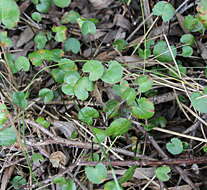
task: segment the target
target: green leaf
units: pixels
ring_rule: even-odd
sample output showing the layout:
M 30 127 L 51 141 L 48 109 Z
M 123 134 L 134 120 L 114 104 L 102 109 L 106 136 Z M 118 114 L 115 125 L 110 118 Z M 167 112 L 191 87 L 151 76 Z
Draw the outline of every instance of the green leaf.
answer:
M 13 44 L 12 40 L 8 37 L 7 36 L 7 32 L 6 31 L 2 31 L 1 33 L 0 31 L 0 46 L 3 47 L 11 47 Z
M 192 46 L 195 42 L 195 37 L 191 34 L 185 34 L 181 36 L 180 41 L 180 42 L 185 44 L 188 45 Z
M 54 68 L 51 72 L 51 74 L 54 80 L 58 83 L 63 83 L 64 81 L 65 72 L 61 69 L 59 68 L 55 69 Z
M 153 11 L 153 15 L 160 16 L 161 16 L 164 22 L 166 22 L 170 20 L 175 14 L 175 10 L 173 6 L 169 3 L 165 1 L 160 1 L 157 3 L 156 4 L 152 10 Z
M 122 80 L 119 85 L 114 85 L 112 88 L 114 92 L 116 95 L 121 97 L 125 91 L 129 88 L 129 85 L 127 81 L 123 80 Z
M 67 27 L 65 26 L 54 26 L 53 28 L 52 26 L 52 31 L 57 33 L 55 35 L 55 40 L 58 42 L 62 42 L 66 40 Z
M 64 55 L 64 51 L 60 49 L 55 49 L 49 50 L 45 49 L 42 49 L 35 51 L 29 54 L 28 56 L 33 65 L 37 66 L 41 66 L 42 65 L 44 60 L 56 62 L 58 62 L 63 55 Z
M 64 50 L 67 51 L 71 51 L 75 54 L 76 54 L 80 51 L 80 47 L 81 45 L 79 41 L 80 40 L 78 40 L 75 38 L 68 38 L 64 43 Z
M 77 66 L 74 61 L 73 61 L 69 59 L 64 58 L 62 59 L 61 59 L 58 61 L 59 67 L 63 70 L 67 72 L 68 71 L 77 71 L 78 67 L 77 69 Z
M 154 107 L 153 103 L 149 100 L 145 98 L 141 98 L 137 100 L 137 103 L 131 107 L 132 109 L 132 115 L 139 119 L 147 119 L 151 118 L 154 114 Z
M 117 188 L 117 184 L 113 181 L 108 181 L 110 182 L 105 183 L 104 188 L 104 190 L 123 190 L 123 188 L 119 186 Z M 128 1 L 129 0 L 127 0 L 127 1 Z
M 34 153 L 33 155 L 32 153 L 32 161 L 35 162 L 39 162 L 44 160 L 43 156 L 42 155 L 38 153 Z
M 119 183 L 122 184 L 132 179 L 137 167 L 138 166 L 133 166 L 131 167 L 125 171 L 124 175 L 119 179 Z
M 2 22 L 5 26 L 6 28 L 10 29 L 16 26 L 18 21 L 19 21 L 20 15 L 20 11 L 18 6 L 14 0 L 0 0 L 0 22 Z
M 81 31 L 83 35 L 94 34 L 96 34 L 96 25 L 91 21 L 84 21 L 81 26 Z
M 155 174 L 156 176 L 159 180 L 164 182 L 169 180 L 170 178 L 170 176 L 168 175 L 171 171 L 170 167 L 168 166 L 160 166 L 162 167 L 158 167 L 155 171 Z
M 40 22 L 42 19 L 42 15 L 38 12 L 34 12 L 34 14 L 33 12 L 31 16 L 32 18 L 32 19 L 38 22 Z
M 44 88 L 40 90 L 39 93 L 39 97 L 41 97 L 43 99 L 44 103 L 47 103 L 53 100 L 54 96 L 54 95 L 53 91 L 47 88 Z
M 71 24 L 73 24 L 77 22 L 77 18 L 78 20 L 80 18 L 80 14 L 77 12 L 72 10 L 68 12 L 67 12 L 62 16 L 61 20 L 61 24 L 73 23 Z
M 115 120 L 114 120 L 106 130 L 106 134 L 109 136 L 116 137 L 116 136 L 120 136 L 128 132 L 129 128 L 130 130 L 132 126 L 131 123 L 131 121 L 127 120 L 129 119 L 123 118 L 119 118 Z
M 81 109 L 78 114 L 78 119 L 84 122 L 89 125 L 92 125 L 93 123 L 93 119 L 98 118 L 99 116 L 99 112 L 95 109 L 91 107 L 85 107 Z
M 94 167 L 85 167 L 85 173 L 87 177 L 89 180 L 90 181 L 95 184 L 101 184 L 107 177 L 107 170 L 105 166 L 106 165 L 104 165 L 101 163 L 98 164 Z
M 128 44 L 126 40 L 122 39 L 117 39 L 116 41 L 112 43 L 113 47 L 119 51 L 121 51 L 125 49 L 125 48 Z
M 76 190 L 76 186 L 73 180 L 71 179 L 69 179 L 65 182 L 67 183 L 62 186 L 62 190 Z
M 50 121 L 49 123 L 46 119 L 45 121 L 45 118 L 41 117 L 38 117 L 36 120 L 36 122 L 46 128 L 48 128 L 50 125 Z
M 18 71 L 22 70 L 25 71 L 29 71 L 30 67 L 30 63 L 28 59 L 27 58 L 23 56 L 19 56 L 16 60 L 15 62 L 15 66 L 17 70 Z
M 67 183 L 67 179 L 66 181 L 65 177 L 59 176 L 61 177 L 56 177 L 51 181 L 55 184 L 63 185 Z
M 116 61 L 109 61 L 108 63 L 109 67 L 104 73 L 101 79 L 105 82 L 110 84 L 114 84 L 121 81 L 123 73 L 123 69 L 121 65 Z
M 141 94 L 142 93 L 146 92 L 151 89 L 152 89 L 153 81 L 152 79 L 145 75 L 138 77 L 135 82 L 139 85 L 138 90 Z
M 5 128 L 5 129 L 2 128 L 4 127 L 0 125 L 0 146 L 9 146 L 15 143 L 16 141 L 16 139 L 17 137 L 15 128 L 13 126 Z
M 184 17 L 183 26 L 188 30 L 191 32 L 200 32 L 205 31 L 205 29 L 203 25 L 199 20 L 199 19 L 192 16 L 193 15 L 189 15 Z
M 167 149 L 171 154 L 176 155 L 177 155 L 183 152 L 183 144 L 181 140 L 177 138 L 173 138 L 172 137 L 171 142 L 167 143 L 166 146 Z
M 54 3 L 57 7 L 64 8 L 69 6 L 71 2 L 71 0 L 53 0 Z
M 156 126 L 157 127 L 165 128 L 167 123 L 167 121 L 165 117 L 161 116 L 159 117 L 158 117 L 150 121 L 150 123 Z
M 44 32 L 40 32 L 35 36 L 34 41 L 37 49 L 43 49 L 45 46 L 48 40 Z
M 70 96 L 74 95 L 74 87 L 66 83 L 64 83 L 61 87 L 62 92 L 67 95 L 71 95 Z
M 89 80 L 91 81 L 95 81 L 101 78 L 104 72 L 104 67 L 100 61 L 94 60 L 90 60 L 86 62 L 83 67 L 83 72 L 87 72 L 91 73 L 89 75 Z
M 144 49 L 144 50 L 140 48 L 139 47 L 138 52 L 139 57 L 143 58 L 144 59 L 148 59 L 149 58 L 151 54 L 151 50 L 149 49 Z
M 15 58 L 12 54 L 8 53 L 5 53 L 5 58 L 6 56 L 7 63 L 13 74 L 17 73 L 18 72 L 14 63 L 15 59 Z
M 105 130 L 97 128 L 93 127 L 95 128 L 92 128 L 92 130 L 95 135 L 94 139 L 93 137 L 93 142 L 98 143 L 102 143 L 105 139 L 107 135 L 106 134 Z
M 93 83 L 90 81 L 88 77 L 83 77 L 81 78 L 80 78 L 76 84 L 75 83 L 74 90 L 75 96 L 80 100 L 84 101 L 85 100 L 88 98 L 88 91 L 92 91 L 94 87 L 93 88 Z
M 159 41 L 154 47 L 153 51 L 154 57 L 155 55 L 157 59 L 162 62 L 169 62 L 173 61 L 173 59 L 169 49 L 166 42 L 164 41 Z M 175 47 L 174 46 L 170 46 L 171 49 L 174 57 L 176 57 L 177 53 L 177 51 Z
M 40 4 L 37 4 L 36 7 L 37 10 L 42 13 L 47 13 L 49 10 L 52 4 L 52 1 L 50 0 L 40 0 Z
M 8 115 L 9 113 L 5 104 L 1 103 L 0 104 L 0 125 L 4 124 L 8 119 Z
M 72 86 L 73 88 L 77 82 L 81 77 L 80 74 L 76 71 L 69 71 L 67 72 L 66 73 L 64 78 L 64 82 Z
M 191 102 L 194 108 L 198 111 L 202 113 L 207 113 L 207 93 L 193 92 L 190 97 Z
M 189 57 L 192 56 L 193 52 L 193 51 L 192 47 L 188 46 L 183 46 L 182 49 L 182 54 L 181 55 L 185 57 Z
M 26 179 L 24 177 L 20 176 L 15 176 L 11 181 L 12 187 L 17 190 L 23 189 L 20 187 L 27 184 L 27 183 Z
M 103 110 L 106 114 L 107 119 L 108 118 L 112 118 L 115 117 L 119 115 L 119 111 L 118 113 L 120 103 L 116 100 L 108 100 L 103 108 Z
M 136 92 L 134 89 L 135 88 L 128 88 L 121 94 L 121 98 L 126 101 L 128 105 L 130 105 L 135 101 L 137 93 Z
M 26 93 L 22 92 L 14 92 L 12 96 L 12 102 L 21 108 L 23 108 L 23 109 L 27 107 L 28 103 L 27 99 L 26 99 L 28 95 Z

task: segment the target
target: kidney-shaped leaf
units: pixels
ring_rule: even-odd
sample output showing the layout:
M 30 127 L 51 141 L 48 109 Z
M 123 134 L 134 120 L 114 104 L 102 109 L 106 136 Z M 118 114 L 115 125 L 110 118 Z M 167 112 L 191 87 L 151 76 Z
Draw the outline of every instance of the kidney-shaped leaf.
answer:
M 93 124 L 93 120 L 94 118 L 98 118 L 99 116 L 99 112 L 95 109 L 91 107 L 85 107 L 83 108 L 79 111 L 78 116 L 79 120 L 80 120 L 88 124 L 88 125 L 92 125 Z
M 104 71 L 104 67 L 100 61 L 94 60 L 90 60 L 88 61 L 84 64 L 83 69 L 84 72 L 88 72 L 90 73 L 89 78 L 89 80 L 94 81 L 98 80 L 103 75 Z
M 170 173 L 171 170 L 169 166 L 160 166 L 162 167 L 158 167 L 155 171 L 156 176 L 159 180 L 164 182 L 169 180 L 170 178 L 171 177 L 167 174 Z
M 130 121 L 128 119 L 124 118 L 119 118 L 115 120 L 114 120 L 106 130 L 106 134 L 109 136 L 115 137 L 118 136 L 125 134 L 132 126 Z
M 90 181 L 95 184 L 99 184 L 103 182 L 104 182 L 104 181 L 107 177 L 107 170 L 105 166 L 106 165 L 104 165 L 101 163 L 98 164 L 94 167 L 85 167 L 85 171 L 86 175 L 89 180 Z
M 132 112 L 133 116 L 137 117 L 139 119 L 147 119 L 151 118 L 154 114 L 154 107 L 153 103 L 149 100 L 145 98 L 141 98 L 137 100 L 137 104 L 133 105 L 132 108 Z
M 192 104 L 195 109 L 202 113 L 207 113 L 207 94 L 205 93 L 206 94 L 202 94 L 199 92 L 195 92 L 190 96 L 191 102 Z
M 183 144 L 181 140 L 177 138 L 172 138 L 170 143 L 169 141 L 166 145 L 167 150 L 172 154 L 175 155 L 179 154 L 183 152 Z
M 121 81 L 123 73 L 123 69 L 121 65 L 116 61 L 111 61 L 107 64 L 109 64 L 109 68 L 105 71 L 101 79 L 105 82 L 110 84 L 114 84 Z
M 3 126 L 0 125 L 0 146 L 9 146 L 15 143 L 16 141 L 16 131 L 14 127 L 10 127 L 3 129 L 2 130 Z
M 20 11 L 19 8 L 14 0 L 0 0 L 0 20 L 6 27 L 10 29 L 11 28 L 15 27 L 17 23 L 19 20 L 20 15 Z

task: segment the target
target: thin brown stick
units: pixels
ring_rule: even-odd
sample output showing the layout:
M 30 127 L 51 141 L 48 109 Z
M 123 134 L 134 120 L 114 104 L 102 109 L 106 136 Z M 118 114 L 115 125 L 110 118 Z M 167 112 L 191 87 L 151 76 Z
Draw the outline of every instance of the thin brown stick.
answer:
M 207 157 L 200 157 L 198 158 L 192 158 L 180 159 L 176 159 L 160 160 L 162 161 L 157 160 L 153 161 L 145 160 L 133 161 L 135 160 L 129 161 L 107 161 L 101 162 L 103 164 L 107 166 L 109 165 L 116 166 L 154 166 L 171 165 L 187 165 L 198 164 L 202 164 L 207 163 Z M 74 165 L 85 166 L 95 166 L 100 162 L 86 161 L 82 161 L 77 163 Z

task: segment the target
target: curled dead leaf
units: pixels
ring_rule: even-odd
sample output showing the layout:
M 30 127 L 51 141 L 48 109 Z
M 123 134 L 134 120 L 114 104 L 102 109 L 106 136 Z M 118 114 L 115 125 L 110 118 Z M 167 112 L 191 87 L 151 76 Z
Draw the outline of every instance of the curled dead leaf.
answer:
M 50 155 L 49 159 L 52 164 L 53 167 L 56 168 L 60 168 L 62 164 L 64 166 L 65 166 L 67 162 L 67 158 L 63 152 L 59 151 L 55 152 L 54 152 Z

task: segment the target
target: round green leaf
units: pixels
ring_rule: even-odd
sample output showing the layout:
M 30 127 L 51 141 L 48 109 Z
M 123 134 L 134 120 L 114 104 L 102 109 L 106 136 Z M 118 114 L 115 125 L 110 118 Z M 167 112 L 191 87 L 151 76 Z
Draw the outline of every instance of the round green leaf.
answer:
M 175 14 L 175 10 L 173 6 L 169 3 L 165 1 L 159 1 L 154 7 L 152 11 L 153 11 L 153 15 L 160 16 L 161 16 L 164 22 L 166 22 L 170 20 Z
M 93 84 L 89 79 L 88 77 L 84 77 L 80 78 L 76 84 L 75 83 L 74 90 L 75 96 L 80 100 L 84 101 L 85 100 L 88 98 L 88 91 L 92 91 L 93 89 Z
M 57 33 L 55 35 L 55 40 L 58 42 L 62 42 L 66 40 L 67 27 L 65 26 L 54 26 L 53 28 L 52 26 L 52 31 Z
M 69 6 L 71 2 L 71 0 L 53 0 L 55 5 L 61 8 L 64 8 Z
M 16 131 L 14 127 L 12 127 L 14 126 L 3 129 L 3 126 L 0 125 L 0 146 L 9 146 L 15 143 L 16 141 L 17 136 L 16 135 Z
M 149 49 L 144 49 L 144 50 L 140 48 L 139 47 L 138 52 L 139 57 L 143 58 L 144 59 L 148 59 L 151 54 L 151 50 Z
M 34 14 L 33 12 L 31 16 L 32 18 L 32 19 L 38 22 L 40 22 L 42 19 L 42 15 L 38 12 L 34 12 Z
M 19 21 L 20 15 L 20 11 L 18 6 L 14 0 L 0 0 L 0 22 L 2 22 L 5 26 L 5 27 L 10 29 L 16 26 L 17 22 Z
M 143 93 L 148 91 L 148 90 L 152 89 L 153 81 L 152 79 L 145 75 L 143 76 L 141 76 L 136 79 L 136 83 L 140 86 L 138 88 L 139 92 Z
M 72 10 L 70 11 L 65 13 L 61 19 L 61 24 L 74 23 L 76 23 L 78 18 L 80 18 L 80 14 L 77 12 Z
M 94 167 L 85 167 L 85 173 L 87 177 L 89 180 L 90 181 L 95 184 L 101 184 L 107 177 L 107 170 L 105 166 L 106 165 L 104 165 L 101 163 L 98 164 Z
M 123 69 L 121 65 L 116 61 L 111 61 L 108 63 L 109 67 L 104 73 L 101 79 L 105 82 L 110 84 L 114 84 L 121 81 L 123 73 Z
M 67 72 L 66 73 L 64 78 L 64 82 L 72 86 L 73 87 L 74 87 L 77 81 L 81 78 L 79 73 L 76 71 L 69 71 Z
M 203 25 L 199 20 L 199 19 L 191 15 L 186 16 L 184 17 L 183 26 L 191 32 L 200 32 L 205 31 L 205 29 Z
M 169 49 L 166 42 L 164 41 L 159 41 L 154 47 L 153 51 L 154 57 L 155 55 L 157 59 L 162 62 L 169 62 L 173 61 L 173 59 Z M 177 51 L 175 47 L 174 46 L 170 46 L 171 49 L 174 57 L 176 57 L 177 53 Z
M 96 32 L 96 25 L 91 21 L 84 21 L 81 26 L 81 31 L 83 35 L 91 34 L 95 34 Z
M 105 105 L 103 109 L 103 111 L 107 114 L 105 115 L 109 118 L 112 118 L 118 115 L 119 114 L 118 109 L 119 111 L 119 105 L 120 103 L 116 100 L 108 100 Z
M 195 40 L 195 37 L 191 34 L 186 34 L 182 35 L 182 36 L 180 40 L 180 42 L 186 44 L 186 45 L 190 45 L 190 46 L 194 44 Z
M 67 51 L 71 51 L 75 54 L 77 54 L 80 50 L 80 45 L 81 47 L 79 40 L 78 40 L 75 38 L 68 38 L 64 43 L 64 50 Z
M 21 108 L 26 108 L 28 104 L 28 102 L 26 98 L 27 98 L 27 94 L 23 92 L 14 92 L 12 96 L 12 100 L 14 104 L 15 104 Z
M 135 105 L 132 106 L 132 112 L 133 116 L 134 116 L 139 119 L 147 119 L 151 118 L 154 114 L 154 107 L 153 103 L 149 100 L 145 98 L 141 98 L 137 100 L 137 104 L 136 102 Z
M 40 0 L 40 4 L 38 4 L 37 3 L 36 8 L 39 12 L 46 13 L 48 12 L 52 4 L 52 1 L 50 0 Z
M 88 72 L 90 73 L 89 78 L 89 80 L 93 81 L 97 81 L 96 80 L 100 79 L 104 72 L 104 67 L 100 61 L 94 60 L 90 60 L 88 61 L 84 64 L 83 69 L 84 72 Z
M 15 66 L 17 70 L 18 71 L 22 70 L 25 71 L 29 71 L 30 67 L 30 63 L 28 59 L 27 58 L 23 56 L 19 56 L 16 60 L 15 62 Z
M 1 33 L 0 31 L 0 46 L 3 47 L 11 47 L 12 45 L 13 44 L 11 39 L 7 36 L 7 32 L 6 31 L 2 31 Z
M 193 52 L 193 51 L 192 47 L 188 46 L 183 46 L 182 49 L 182 54 L 181 55 L 185 57 L 187 57 L 192 56 Z
M 191 102 L 194 108 L 198 111 L 202 113 L 207 113 L 207 93 L 202 94 L 199 92 L 194 92 L 190 97 Z
M 175 155 L 179 154 L 183 152 L 183 144 L 181 140 L 177 138 L 173 138 L 172 137 L 171 142 L 167 143 L 166 146 L 167 150 L 172 154 Z
M 12 187 L 17 190 L 23 189 L 20 187 L 27 184 L 27 183 L 26 179 L 24 177 L 20 176 L 15 176 L 11 181 Z
M 61 69 L 57 68 L 58 69 L 53 69 L 51 72 L 51 74 L 55 81 L 59 83 L 63 83 L 64 79 L 65 72 Z
M 39 97 L 43 98 L 44 103 L 47 103 L 53 100 L 54 96 L 54 95 L 53 91 L 47 88 L 44 88 L 40 90 L 39 93 Z
M 128 132 L 128 130 L 132 127 L 131 123 L 132 122 L 125 118 L 120 118 L 115 120 L 114 120 L 106 130 L 106 134 L 109 136 L 115 137 L 118 136 L 122 135 Z
M 164 182 L 169 180 L 170 178 L 170 176 L 168 175 L 171 171 L 170 167 L 168 166 L 160 166 L 162 167 L 158 167 L 155 171 L 156 176 L 159 180 Z
M 95 109 L 91 107 L 85 107 L 83 108 L 79 111 L 78 116 L 79 120 L 83 121 L 84 122 L 89 125 L 92 125 L 93 124 L 93 120 L 94 118 L 98 118 L 99 116 L 99 112 Z
M 68 84 L 63 84 L 61 87 L 62 92 L 67 95 L 72 95 L 70 96 L 74 95 L 74 87 Z
M 129 105 L 133 103 L 135 101 L 137 93 L 136 92 L 133 88 L 128 88 L 121 94 L 121 98 L 124 99 L 127 103 Z
M 4 124 L 8 119 L 8 115 L 9 113 L 5 104 L 1 103 L 0 104 L 0 125 Z
M 118 185 L 113 181 L 111 181 L 107 182 L 104 186 L 104 190 L 123 190 L 123 188 Z M 117 186 L 118 186 L 118 187 L 117 188 Z
M 124 49 L 128 44 L 126 40 L 122 39 L 119 39 L 114 42 L 113 43 L 113 47 L 119 51 L 125 50 Z
M 40 32 L 35 36 L 34 41 L 37 48 L 38 49 L 43 49 L 45 46 L 48 40 L 45 34 L 46 33 Z
M 73 61 L 69 59 L 64 58 L 62 59 L 61 59 L 58 61 L 59 67 L 63 70 L 67 72 L 70 71 L 72 72 L 77 71 L 78 67 L 77 69 L 77 66 L 74 61 Z

